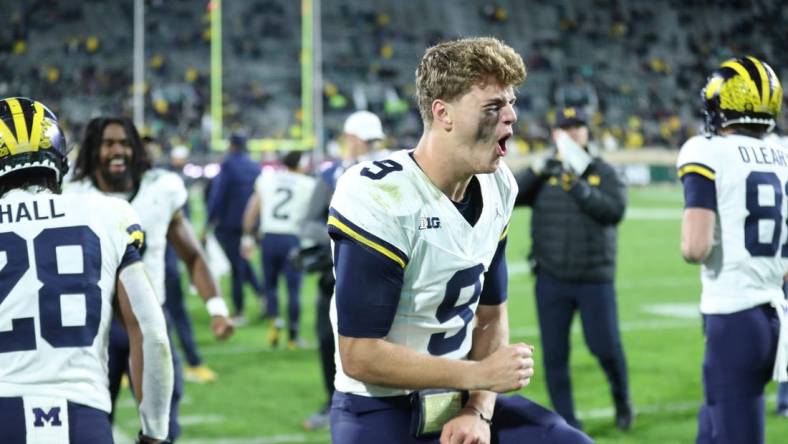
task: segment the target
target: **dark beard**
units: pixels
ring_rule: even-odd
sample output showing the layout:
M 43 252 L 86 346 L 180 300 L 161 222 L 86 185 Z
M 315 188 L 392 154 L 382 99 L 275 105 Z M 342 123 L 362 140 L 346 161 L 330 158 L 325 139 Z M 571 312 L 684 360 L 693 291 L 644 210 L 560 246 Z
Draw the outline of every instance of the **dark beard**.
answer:
M 111 189 L 106 191 L 117 192 L 123 192 L 128 191 L 128 187 L 131 181 L 132 177 L 130 169 L 128 165 L 123 173 L 110 173 L 108 164 L 109 163 L 101 165 L 98 172 L 106 183 Z

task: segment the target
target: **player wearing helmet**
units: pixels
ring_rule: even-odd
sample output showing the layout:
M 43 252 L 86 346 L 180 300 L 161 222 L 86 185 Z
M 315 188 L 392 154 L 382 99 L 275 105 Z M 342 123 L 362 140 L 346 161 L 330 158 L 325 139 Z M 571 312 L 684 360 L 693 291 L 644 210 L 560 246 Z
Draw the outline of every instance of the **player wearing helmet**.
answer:
M 783 258 L 788 257 L 785 197 L 788 180 L 788 149 L 764 140 L 764 136 L 773 128 L 781 107 L 782 89 L 778 78 L 768 64 L 754 57 L 748 56 L 726 61 L 710 75 L 701 93 L 706 115 L 706 135 L 691 138 L 681 147 L 677 167 L 684 188 L 685 204 L 682 225 L 681 252 L 687 261 L 701 264 L 702 290 L 700 308 L 704 319 L 705 349 L 703 369 L 704 403 L 700 411 L 697 442 L 764 443 L 764 387 L 769 379 L 788 380 L 788 322 L 782 289 L 783 277 L 786 271 Z
M 0 99 L 0 248 L 4 264 L 0 271 L 0 326 L 0 331 L 0 443 L 112 443 L 112 431 L 109 418 L 111 406 L 107 375 L 107 345 L 113 306 L 129 331 L 131 365 L 142 424 L 141 442 L 156 442 L 168 435 L 169 394 L 173 384 L 172 366 L 164 319 L 141 261 L 139 250 L 144 239 L 137 216 L 129 204 L 121 200 L 98 195 L 87 197 L 60 194 L 62 178 L 68 169 L 66 142 L 54 114 L 40 102 L 24 98 Z

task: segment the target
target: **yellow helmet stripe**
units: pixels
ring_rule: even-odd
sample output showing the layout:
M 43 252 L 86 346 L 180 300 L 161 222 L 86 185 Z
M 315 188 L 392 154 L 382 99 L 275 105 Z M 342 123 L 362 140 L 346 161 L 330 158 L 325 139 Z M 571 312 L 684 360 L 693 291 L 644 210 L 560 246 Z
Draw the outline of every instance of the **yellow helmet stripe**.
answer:
M 29 143 L 29 135 L 25 118 L 21 105 L 17 99 L 9 99 L 8 102 L 13 118 L 15 128 L 17 144 L 26 145 Z
M 765 69 L 762 63 L 757 59 L 751 56 L 745 57 L 750 60 L 756 68 L 759 74 L 761 81 L 761 103 L 764 108 L 768 106 L 770 99 L 770 83 Z
M 34 107 L 35 111 L 33 117 L 30 139 L 31 147 L 31 151 L 38 151 L 41 138 L 42 125 L 44 114 L 44 110 L 41 102 L 34 102 Z
M 11 154 L 16 154 L 17 146 L 17 141 L 12 132 L 4 120 L 0 119 L 0 135 L 8 148 Z M 5 101 L 8 102 L 8 100 Z
M 722 84 L 724 81 L 723 77 L 716 76 L 711 79 L 706 87 L 705 91 L 705 95 L 707 100 L 711 99 L 714 95 L 718 93 Z
M 747 70 L 742 64 L 735 60 L 730 60 L 722 64 L 723 67 L 728 67 L 735 70 L 747 83 L 752 91 L 756 96 L 760 97 L 757 87 L 754 81 Z

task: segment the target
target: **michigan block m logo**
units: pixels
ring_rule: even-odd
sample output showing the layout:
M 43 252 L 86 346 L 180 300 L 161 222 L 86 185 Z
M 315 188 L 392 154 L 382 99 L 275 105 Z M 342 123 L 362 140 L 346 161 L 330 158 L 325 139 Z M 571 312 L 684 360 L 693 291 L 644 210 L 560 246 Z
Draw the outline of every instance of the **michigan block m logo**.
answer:
M 62 424 L 60 418 L 60 407 L 54 407 L 45 412 L 40 408 L 34 408 L 33 412 L 35 416 L 34 425 L 36 427 L 44 427 L 45 422 L 50 424 L 52 426 L 61 426 Z

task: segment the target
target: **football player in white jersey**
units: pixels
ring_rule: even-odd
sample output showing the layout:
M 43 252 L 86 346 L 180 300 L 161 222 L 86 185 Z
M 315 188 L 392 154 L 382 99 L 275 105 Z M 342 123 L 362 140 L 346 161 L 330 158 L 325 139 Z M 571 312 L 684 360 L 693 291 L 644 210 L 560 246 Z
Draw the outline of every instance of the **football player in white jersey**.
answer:
M 156 442 L 167 437 L 169 401 L 173 383 L 172 366 L 164 319 L 138 252 L 144 238 L 136 215 L 127 202 L 102 196 L 81 197 L 60 194 L 62 177 L 68 170 L 66 142 L 54 114 L 40 102 L 24 98 L 0 99 L 0 313 L 0 428 L 0 443 L 113 443 L 109 415 L 111 406 L 107 375 L 107 344 L 113 307 L 129 330 L 131 365 L 142 422 L 140 442 Z
M 780 111 L 783 93 L 779 80 L 769 64 L 750 56 L 725 61 L 710 75 L 701 94 L 706 114 L 706 135 L 690 138 L 681 148 L 677 165 L 685 196 L 681 249 L 686 261 L 701 264 L 702 292 L 700 306 L 704 321 L 705 345 L 703 376 L 705 401 L 699 413 L 698 443 L 764 443 L 764 386 L 773 377 L 779 380 L 788 380 L 788 327 L 782 288 L 786 267 L 788 228 L 786 224 L 788 197 L 788 149 L 764 140 L 764 136 L 772 130 Z
M 88 125 L 77 159 L 73 181 L 67 185 L 66 192 L 85 194 L 102 193 L 127 200 L 138 213 L 146 232 L 147 247 L 142 251 L 142 258 L 152 279 L 155 291 L 160 304 L 164 303 L 164 255 L 167 240 L 172 243 L 179 258 L 186 264 L 192 283 L 205 301 L 211 317 L 211 328 L 215 337 L 225 339 L 233 333 L 233 326 L 226 306 L 219 292 L 218 286 L 208 268 L 203 252 L 188 220 L 184 217 L 181 209 L 187 197 L 183 182 L 175 173 L 151 168 L 139 134 L 130 119 L 123 117 L 101 117 L 92 120 Z M 113 327 L 110 344 L 110 387 L 114 400 L 117 395 L 121 377 L 126 370 L 128 351 L 123 328 L 116 322 Z M 179 436 L 178 405 L 183 389 L 181 369 L 177 353 L 173 351 L 175 374 L 175 389 L 173 393 L 170 427 L 170 440 Z
M 502 397 L 495 394 L 521 389 L 528 384 L 533 373 L 532 347 L 522 343 L 509 344 L 507 308 L 506 234 L 518 188 L 510 171 L 501 161 L 516 118 L 514 87 L 525 79 L 525 65 L 516 51 L 493 38 L 469 38 L 439 44 L 427 50 L 416 71 L 417 96 L 425 130 L 415 150 L 396 152 L 386 159 L 361 163 L 347 170 L 339 181 L 331 205 L 328 222 L 334 255 L 336 286 L 331 310 L 337 343 L 335 389 L 330 416 L 333 443 L 366 443 L 371 435 L 379 443 L 443 442 L 450 443 L 528 442 L 533 443 L 587 443 L 592 441 L 556 414 L 522 397 Z
M 279 313 L 278 288 L 280 275 L 284 273 L 288 294 L 288 347 L 292 349 L 299 346 L 300 291 L 302 279 L 302 272 L 291 265 L 290 254 L 300 246 L 299 235 L 315 184 L 315 179 L 300 172 L 299 167 L 301 151 L 292 151 L 283 156 L 282 161 L 285 169 L 268 169 L 261 173 L 255 183 L 255 190 L 247 203 L 243 219 L 243 235 L 240 248 L 243 257 L 249 261 L 255 242 L 254 228 L 259 219 L 259 232 L 261 239 L 262 261 L 264 280 L 264 293 L 266 300 L 266 316 L 271 318 L 268 341 L 272 347 L 276 347 L 279 339 L 279 332 L 283 325 Z

